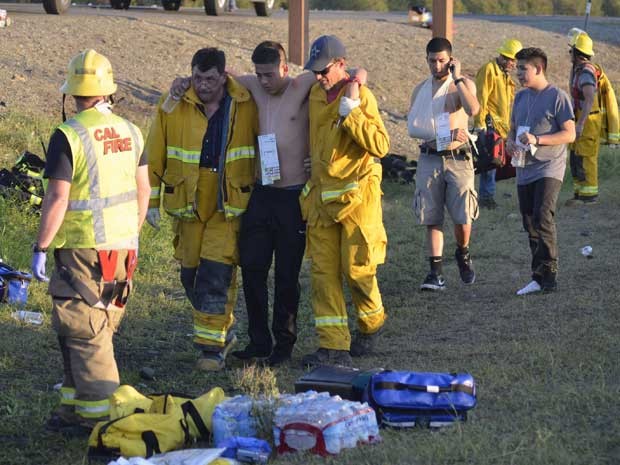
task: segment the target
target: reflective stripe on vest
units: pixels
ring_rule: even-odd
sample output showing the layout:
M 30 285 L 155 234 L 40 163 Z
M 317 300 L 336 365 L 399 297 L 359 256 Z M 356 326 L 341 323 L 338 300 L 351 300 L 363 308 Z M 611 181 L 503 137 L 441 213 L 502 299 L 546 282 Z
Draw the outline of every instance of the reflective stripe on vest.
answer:
M 342 327 L 348 325 L 348 321 L 347 317 L 315 317 L 315 327 Z

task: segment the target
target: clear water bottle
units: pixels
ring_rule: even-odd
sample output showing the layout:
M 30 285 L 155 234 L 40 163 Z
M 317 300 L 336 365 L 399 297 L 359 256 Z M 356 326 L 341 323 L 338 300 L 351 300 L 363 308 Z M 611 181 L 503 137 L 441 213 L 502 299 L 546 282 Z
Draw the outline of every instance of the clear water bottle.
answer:
M 161 110 L 168 114 L 172 113 L 178 104 L 180 100 L 180 97 L 173 96 L 173 95 L 169 93 L 164 101 L 161 105 Z
M 339 412 L 334 409 L 334 406 L 329 406 L 327 412 L 325 425 L 329 425 L 323 431 L 326 451 L 331 454 L 338 454 L 344 446 L 344 437 L 346 433 L 345 428 L 345 422 L 340 420 Z
M 21 310 L 12 313 L 11 316 L 15 319 L 23 322 L 28 324 L 37 325 L 41 325 L 43 322 L 43 314 L 39 312 L 36 312 Z

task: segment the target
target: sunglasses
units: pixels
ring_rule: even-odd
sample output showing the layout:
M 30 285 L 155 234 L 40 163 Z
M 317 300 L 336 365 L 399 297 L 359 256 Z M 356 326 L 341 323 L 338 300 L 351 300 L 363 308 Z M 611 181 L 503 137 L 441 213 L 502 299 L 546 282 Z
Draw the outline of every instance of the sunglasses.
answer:
M 314 71 L 312 72 L 316 75 L 326 76 L 326 74 L 328 74 L 330 69 L 335 63 L 336 62 L 332 62 L 322 70 L 318 71 Z

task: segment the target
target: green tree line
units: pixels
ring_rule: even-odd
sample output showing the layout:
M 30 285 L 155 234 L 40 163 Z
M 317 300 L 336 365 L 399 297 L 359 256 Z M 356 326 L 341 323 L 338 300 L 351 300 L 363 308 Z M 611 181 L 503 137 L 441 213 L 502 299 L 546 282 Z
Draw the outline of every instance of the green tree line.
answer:
M 585 15 L 586 0 L 454 0 L 454 9 L 456 13 L 495 14 L 516 15 L 581 15 Z M 407 10 L 410 5 L 423 6 L 431 10 L 433 1 L 429 0 L 310 0 L 310 7 L 314 9 L 363 10 L 387 11 L 392 10 Z M 591 15 L 598 16 L 620 16 L 620 0 L 592 0 Z

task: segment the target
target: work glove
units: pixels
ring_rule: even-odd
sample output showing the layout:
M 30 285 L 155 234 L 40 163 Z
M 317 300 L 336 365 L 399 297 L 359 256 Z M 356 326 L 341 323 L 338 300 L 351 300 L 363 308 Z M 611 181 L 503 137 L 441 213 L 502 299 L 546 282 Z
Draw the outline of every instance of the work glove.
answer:
M 50 280 L 46 275 L 46 252 L 34 252 L 31 264 L 31 268 L 33 276 L 38 280 L 43 282 L 47 282 Z
M 160 228 L 160 220 L 161 218 L 159 208 L 148 208 L 146 216 L 146 220 L 149 224 L 152 227 L 157 230 L 161 229 Z
M 360 105 L 360 99 L 353 99 L 343 96 L 340 101 L 339 110 L 339 115 L 346 118 L 352 110 Z

